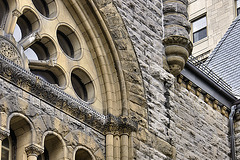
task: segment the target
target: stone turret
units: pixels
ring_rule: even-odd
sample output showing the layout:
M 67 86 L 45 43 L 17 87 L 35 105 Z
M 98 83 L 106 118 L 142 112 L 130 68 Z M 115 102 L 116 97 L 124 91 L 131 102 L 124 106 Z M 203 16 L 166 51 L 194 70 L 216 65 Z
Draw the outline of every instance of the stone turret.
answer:
M 186 0 L 163 0 L 164 26 L 164 36 L 163 43 L 165 47 L 165 52 L 167 63 L 169 67 L 170 72 L 175 76 L 179 75 L 192 51 L 192 43 L 189 39 L 190 24 L 188 21 L 188 16 L 187 9 L 188 1 Z

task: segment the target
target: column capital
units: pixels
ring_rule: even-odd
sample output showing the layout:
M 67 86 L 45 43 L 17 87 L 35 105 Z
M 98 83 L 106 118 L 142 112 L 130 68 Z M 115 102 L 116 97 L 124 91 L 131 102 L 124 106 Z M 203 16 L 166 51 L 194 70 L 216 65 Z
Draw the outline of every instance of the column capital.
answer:
M 13 16 L 20 17 L 21 13 L 19 10 L 16 9 L 12 11 Z
M 41 147 L 37 145 L 33 144 L 30 145 L 25 148 L 25 152 L 26 151 L 28 157 L 31 156 L 36 156 L 36 157 L 44 152 L 44 149 Z
M 3 140 L 10 135 L 10 131 L 9 130 L 5 130 L 0 128 L 0 140 Z

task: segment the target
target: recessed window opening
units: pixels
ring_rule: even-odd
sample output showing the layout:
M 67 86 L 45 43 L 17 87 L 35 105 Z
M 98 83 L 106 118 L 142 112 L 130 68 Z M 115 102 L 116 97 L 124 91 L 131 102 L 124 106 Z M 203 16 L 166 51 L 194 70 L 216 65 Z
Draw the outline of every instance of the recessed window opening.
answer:
M 56 84 L 59 85 L 58 79 L 57 78 L 51 71 L 45 70 L 31 70 L 32 73 L 42 78 L 46 81 L 52 84 Z
M 71 78 L 72 83 L 73 87 L 73 88 L 76 93 L 82 100 L 86 101 L 88 100 L 86 87 L 85 86 L 82 82 L 80 78 L 76 75 L 72 73 Z
M 76 153 L 75 156 L 75 160 L 92 160 L 92 158 L 88 151 L 87 151 L 83 149 L 79 149 Z
M 10 146 L 9 142 L 10 144 L 8 137 L 6 138 L 2 141 L 2 151 L 1 160 L 10 160 Z
M 205 16 L 203 17 L 202 17 L 196 20 L 192 23 L 193 31 L 193 42 L 196 42 L 206 37 L 207 37 L 207 29 L 206 16 Z
M 57 7 L 55 1 L 56 0 L 32 0 L 33 3 L 37 10 L 44 16 L 50 18 L 54 18 L 52 17 L 56 16 L 57 11 Z
M 32 1 L 34 5 L 41 14 L 47 17 L 49 17 L 49 11 L 48 6 L 45 0 L 32 0 Z
M 240 13 L 240 0 L 237 0 L 236 3 L 237 15 L 237 17 Z
M 77 36 L 74 31 L 67 26 L 63 25 L 62 25 L 58 27 L 57 32 L 57 38 L 60 46 L 63 51 L 68 57 L 76 59 L 80 58 L 80 47 L 79 38 L 78 40 Z
M 49 59 L 49 53 L 47 47 L 42 43 L 38 41 L 36 42 L 26 50 L 24 52 L 28 59 L 31 60 L 45 60 Z
M 9 9 L 8 8 L 8 4 L 6 0 L 2 0 L 1 2 L 0 0 L 0 27 L 3 25 L 5 20 L 7 16 L 7 13 Z
M 86 72 L 79 68 L 75 68 L 72 72 L 71 74 L 71 78 L 72 86 L 74 90 L 78 97 L 85 101 L 87 101 L 89 102 L 93 100 L 95 96 L 95 92 L 93 82 Z
M 26 16 L 24 15 L 22 15 L 18 18 L 17 23 L 17 24 L 15 28 L 17 27 L 19 27 L 19 29 L 18 28 L 15 30 L 18 31 L 17 34 L 17 36 L 18 34 L 20 38 L 21 36 L 21 39 L 25 37 L 31 33 L 32 31 L 32 27 L 30 22 Z M 19 30 L 20 28 L 21 33 L 19 33 Z
M 57 37 L 60 45 L 63 50 L 69 57 L 74 58 L 74 50 L 72 45 L 68 37 L 62 32 L 58 30 L 57 33 Z

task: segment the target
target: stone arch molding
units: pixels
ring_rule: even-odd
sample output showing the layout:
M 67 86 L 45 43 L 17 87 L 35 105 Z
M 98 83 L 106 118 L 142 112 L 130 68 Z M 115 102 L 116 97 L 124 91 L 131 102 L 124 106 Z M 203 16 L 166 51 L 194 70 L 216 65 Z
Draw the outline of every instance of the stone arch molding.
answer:
M 143 101 L 145 101 L 143 87 L 143 82 L 140 69 L 137 58 L 136 56 L 127 31 L 119 13 L 114 5 L 112 0 L 87 0 L 83 1 L 71 0 L 65 0 L 64 3 L 67 7 L 69 6 L 75 11 L 70 13 L 78 25 L 73 28 L 82 28 L 81 32 L 84 34 L 86 39 L 90 39 L 91 44 L 87 44 L 95 51 L 92 57 L 96 56 L 97 58 L 98 64 L 94 64 L 100 66 L 100 74 L 103 80 L 104 87 L 101 89 L 106 97 L 102 98 L 107 100 L 103 106 L 107 106 L 102 113 L 107 114 L 112 114 L 116 116 L 128 116 L 130 105 L 129 100 L 130 102 L 129 93 L 134 100 L 134 96 L 141 97 Z M 40 27 L 37 32 L 37 39 L 35 36 L 35 41 L 43 36 L 41 32 L 42 28 L 41 26 L 43 19 L 39 18 Z M 88 6 L 93 13 L 90 17 L 84 7 Z M 15 10 L 22 11 L 26 6 L 20 9 L 18 0 Z M 6 28 L 6 32 L 12 31 L 13 24 Z

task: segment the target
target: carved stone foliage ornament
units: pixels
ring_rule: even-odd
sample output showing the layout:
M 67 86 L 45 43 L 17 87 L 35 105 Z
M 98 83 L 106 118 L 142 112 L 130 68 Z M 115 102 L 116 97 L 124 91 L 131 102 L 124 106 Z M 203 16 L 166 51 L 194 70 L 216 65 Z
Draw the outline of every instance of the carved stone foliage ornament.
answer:
M 33 95 L 46 102 L 62 110 L 62 111 L 71 115 L 83 122 L 95 128 L 100 131 L 111 130 L 112 126 L 116 126 L 122 130 L 123 129 L 129 131 L 135 131 L 137 124 L 128 118 L 124 117 L 106 116 L 99 113 L 92 109 L 90 105 L 83 101 L 74 98 L 64 92 L 57 87 L 41 79 L 35 75 L 21 68 L 16 65 L 11 61 L 0 54 L 0 77 L 4 78 L 5 80 L 9 81 L 27 92 L 29 92 Z
M 11 42 L 4 38 L 5 37 L 0 36 L 0 54 L 1 54 L 8 59 L 12 61 L 16 64 L 22 67 L 23 67 L 23 61 L 21 55 L 16 47 Z
M 185 64 L 188 58 L 192 51 L 193 46 L 191 41 L 185 37 L 179 36 L 175 35 L 177 36 L 170 36 L 162 40 L 165 47 L 165 53 L 168 65 L 169 65 L 170 72 L 175 76 L 179 75 Z

